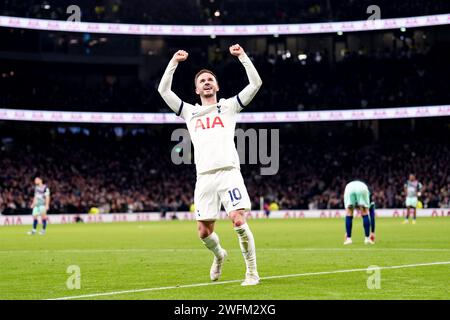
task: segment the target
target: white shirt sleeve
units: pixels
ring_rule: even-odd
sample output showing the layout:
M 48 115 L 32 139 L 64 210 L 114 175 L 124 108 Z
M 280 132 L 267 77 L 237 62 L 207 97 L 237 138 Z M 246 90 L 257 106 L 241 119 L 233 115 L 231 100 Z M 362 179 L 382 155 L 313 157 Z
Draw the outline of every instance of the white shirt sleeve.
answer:
M 249 81 L 249 83 L 236 97 L 239 107 L 238 112 L 242 110 L 246 106 L 250 103 L 258 91 L 262 84 L 262 81 L 257 71 L 252 62 L 245 52 L 238 57 L 240 61 L 244 67 Z
M 158 91 L 163 99 L 170 108 L 178 115 L 179 117 L 181 113 L 183 108 L 183 101 L 171 90 L 173 75 L 178 65 L 178 63 L 172 60 L 171 60 L 168 65 L 161 79 L 160 83 L 158 87 Z

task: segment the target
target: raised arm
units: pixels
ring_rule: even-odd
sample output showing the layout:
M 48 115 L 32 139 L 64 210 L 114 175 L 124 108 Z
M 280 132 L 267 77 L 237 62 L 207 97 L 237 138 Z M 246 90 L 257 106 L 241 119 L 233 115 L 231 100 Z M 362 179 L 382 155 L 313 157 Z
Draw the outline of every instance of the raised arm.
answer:
M 170 108 L 178 115 L 180 115 L 182 103 L 182 100 L 171 90 L 173 75 L 177 67 L 179 62 L 187 60 L 188 55 L 187 51 L 179 50 L 174 55 L 170 61 L 165 71 L 158 87 L 158 91 L 163 99 Z
M 263 83 L 257 71 L 252 62 L 243 49 L 239 44 L 235 44 L 229 48 L 231 54 L 238 57 L 238 58 L 244 67 L 249 81 L 249 83 L 237 96 L 239 104 L 243 107 L 249 104 L 254 97 Z

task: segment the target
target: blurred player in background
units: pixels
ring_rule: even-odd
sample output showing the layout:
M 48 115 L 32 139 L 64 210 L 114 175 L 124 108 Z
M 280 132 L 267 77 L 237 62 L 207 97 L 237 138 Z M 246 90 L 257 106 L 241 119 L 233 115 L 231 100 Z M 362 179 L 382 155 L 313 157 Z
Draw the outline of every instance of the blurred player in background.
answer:
M 416 214 L 418 201 L 418 197 L 420 197 L 422 188 L 423 188 L 422 184 L 417 180 L 414 174 L 410 174 L 408 179 L 404 186 L 404 190 L 406 197 L 405 203 L 407 211 L 405 220 L 403 221 L 404 225 L 409 223 L 410 212 L 411 208 L 413 212 L 413 218 L 412 223 L 415 224 L 416 222 Z
M 35 191 L 33 201 L 31 207 L 33 209 L 32 213 L 33 217 L 33 228 L 28 234 L 35 235 L 38 222 L 38 216 L 41 216 L 42 225 L 42 229 L 39 234 L 44 235 L 46 231 L 47 221 L 47 211 L 49 210 L 50 198 L 50 191 L 48 187 L 43 182 L 41 178 L 37 176 L 34 181 L 35 185 Z
M 376 208 L 375 203 L 372 199 L 372 195 L 370 195 L 370 201 L 371 199 L 369 210 L 370 228 L 370 240 L 373 242 L 375 242 L 375 210 Z
M 167 105 L 179 116 L 185 120 L 194 146 L 194 153 L 197 175 L 194 198 L 199 236 L 204 244 L 215 255 L 210 271 L 210 278 L 214 281 L 219 279 L 227 252 L 221 247 L 218 236 L 214 231 L 215 222 L 218 218 L 222 204 L 231 220 L 239 239 L 241 249 L 246 265 L 246 274 L 243 286 L 259 284 L 259 276 L 257 270 L 255 244 L 253 235 L 245 219 L 245 213 L 251 209 L 250 199 L 240 171 L 240 160 L 234 142 L 236 115 L 248 105 L 259 89 L 262 82 L 253 64 L 243 49 L 236 43 L 229 48 L 230 53 L 237 57 L 244 67 L 250 83 L 237 95 L 231 98 L 217 100 L 217 93 L 219 89 L 217 78 L 212 71 L 204 69 L 200 70 L 195 77 L 195 93 L 200 96 L 201 105 L 194 105 L 183 102 L 171 89 L 172 79 L 179 62 L 185 61 L 188 57 L 188 52 L 181 50 L 177 51 L 169 63 L 161 80 L 158 90 Z
M 355 180 L 346 185 L 344 193 L 344 203 L 346 211 L 345 228 L 346 226 L 346 237 L 344 243 L 344 245 L 352 244 L 351 236 L 352 232 L 353 214 L 355 209 L 360 210 L 363 220 L 365 238 L 364 243 L 367 244 L 374 244 L 375 234 L 375 204 L 370 202 L 370 193 L 367 185 L 361 181 Z M 369 216 L 369 210 L 370 212 L 370 219 Z

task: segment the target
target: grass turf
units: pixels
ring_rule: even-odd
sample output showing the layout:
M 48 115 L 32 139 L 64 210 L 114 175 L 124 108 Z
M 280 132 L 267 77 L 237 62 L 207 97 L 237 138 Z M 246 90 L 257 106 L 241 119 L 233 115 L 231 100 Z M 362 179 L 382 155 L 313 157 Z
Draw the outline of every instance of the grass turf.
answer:
M 209 283 L 209 270 L 213 255 L 205 249 L 196 236 L 196 227 L 194 221 L 165 221 L 163 222 L 60 225 L 50 225 L 45 236 L 27 236 L 28 226 L 0 227 L 0 299 L 43 299 L 150 288 L 170 287 L 182 285 Z M 373 246 L 364 246 L 362 220 L 358 218 L 354 220 L 353 244 L 347 247 L 342 245 L 344 234 L 344 221 L 340 219 L 305 219 L 255 220 L 249 222 L 256 239 L 259 272 L 261 277 L 366 268 L 372 265 L 383 267 L 450 261 L 450 218 L 420 218 L 417 225 L 402 225 L 400 219 L 384 218 L 377 219 L 377 243 Z M 369 290 L 367 284 L 369 275 L 365 270 L 346 273 L 322 274 L 280 278 L 263 279 L 260 285 L 252 287 L 241 287 L 239 282 L 151 291 L 120 293 L 112 295 L 89 297 L 83 299 L 329 299 L 450 299 L 450 264 L 381 270 L 381 288 Z M 243 278 L 245 271 L 244 261 L 240 252 L 237 237 L 229 221 L 217 221 L 216 230 L 220 237 L 222 245 L 229 253 L 220 281 L 238 280 Z M 66 272 L 69 265 L 78 265 L 81 271 L 81 289 L 69 290 L 65 284 L 71 274 Z

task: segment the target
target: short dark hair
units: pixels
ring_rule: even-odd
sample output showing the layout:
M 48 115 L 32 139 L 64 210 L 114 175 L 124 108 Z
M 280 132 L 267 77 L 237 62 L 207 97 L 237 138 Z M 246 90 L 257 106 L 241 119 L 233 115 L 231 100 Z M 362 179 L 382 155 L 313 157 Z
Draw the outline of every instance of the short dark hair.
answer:
M 202 69 L 195 75 L 194 84 L 196 85 L 197 80 L 200 75 L 204 73 L 208 73 L 212 75 L 213 75 L 217 82 L 217 76 L 210 70 L 206 69 Z

